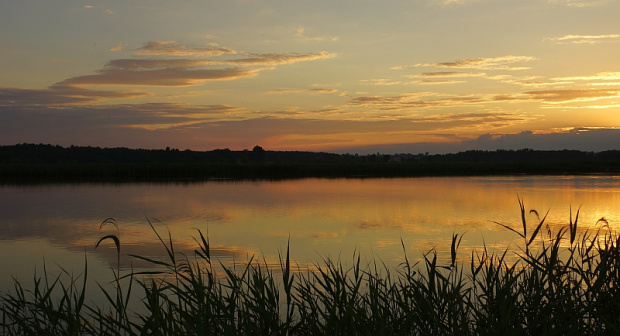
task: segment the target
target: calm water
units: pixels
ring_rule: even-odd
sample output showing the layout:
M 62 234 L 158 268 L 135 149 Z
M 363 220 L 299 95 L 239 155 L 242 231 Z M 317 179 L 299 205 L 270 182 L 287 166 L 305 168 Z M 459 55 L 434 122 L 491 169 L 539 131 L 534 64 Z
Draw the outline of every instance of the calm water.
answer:
M 359 252 L 363 259 L 380 259 L 389 265 L 396 265 L 403 260 L 402 240 L 410 259 L 420 257 L 421 253 L 435 247 L 441 252 L 449 250 L 452 233 L 465 233 L 461 247 L 461 257 L 468 258 L 469 251 L 485 243 L 490 247 L 504 248 L 510 244 L 518 245 L 515 235 L 493 223 L 497 221 L 517 228 L 521 225 L 517 195 L 524 199 L 527 210 L 536 209 L 542 216 L 549 209 L 548 223 L 554 226 L 567 224 L 571 208 L 581 207 L 579 222 L 584 226 L 592 226 L 604 216 L 612 227 L 620 227 L 620 178 L 611 176 L 545 176 L 541 177 L 470 177 L 382 179 L 314 179 L 268 182 L 242 182 L 216 181 L 182 184 L 85 184 L 0 187 L 0 264 L 5 271 L 0 276 L 0 288 L 7 288 L 12 276 L 30 280 L 35 269 L 40 273 L 44 262 L 50 270 L 59 265 L 79 273 L 87 257 L 90 277 L 104 278 L 110 275 L 110 267 L 116 264 L 115 250 L 111 241 L 106 241 L 97 249 L 93 248 L 97 239 L 105 235 L 118 233 L 113 226 L 104 226 L 100 231 L 100 222 L 109 217 L 117 219 L 122 249 L 122 266 L 142 267 L 126 255 L 161 256 L 165 253 L 149 225 L 149 220 L 164 237 L 170 229 L 177 250 L 190 254 L 196 245 L 192 238 L 197 236 L 197 228 L 208 233 L 214 255 L 226 264 L 243 262 L 252 254 L 269 263 L 276 263 L 279 251 L 285 251 L 289 238 L 292 258 L 301 266 L 328 256 L 350 262 L 354 253 Z M 532 225 L 536 217 L 530 214 Z

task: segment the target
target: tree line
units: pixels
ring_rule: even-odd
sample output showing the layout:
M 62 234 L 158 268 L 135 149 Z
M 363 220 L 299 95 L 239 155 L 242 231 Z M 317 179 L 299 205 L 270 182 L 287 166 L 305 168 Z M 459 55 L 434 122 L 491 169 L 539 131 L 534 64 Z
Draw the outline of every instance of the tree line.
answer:
M 512 174 L 572 174 L 595 173 L 620 173 L 620 151 L 589 152 L 573 150 L 563 150 L 545 151 L 528 149 L 487 151 L 473 150 L 450 154 L 407 153 L 393 154 L 378 153 L 366 155 L 302 151 L 272 151 L 256 146 L 250 150 L 219 149 L 207 151 L 180 150 L 175 148 L 153 149 L 108 148 L 86 146 L 75 146 L 65 147 L 47 144 L 19 144 L 8 146 L 0 146 L 0 181 L 7 182 L 27 180 L 56 180 L 71 181 L 116 179 L 121 180 L 139 180 L 233 178 L 238 179 L 320 177 L 388 177 L 411 176 Z

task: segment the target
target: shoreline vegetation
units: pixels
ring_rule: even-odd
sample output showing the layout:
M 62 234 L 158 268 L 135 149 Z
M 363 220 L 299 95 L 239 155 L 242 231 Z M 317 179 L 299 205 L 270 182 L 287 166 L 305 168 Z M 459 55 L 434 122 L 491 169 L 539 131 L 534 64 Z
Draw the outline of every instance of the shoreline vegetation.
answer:
M 527 211 L 520 198 L 521 223 L 517 227 L 496 223 L 521 239 L 519 245 L 497 252 L 483 248 L 463 258 L 458 250 L 462 236 L 453 234 L 449 258 L 444 264 L 435 249 L 425 253 L 419 262 L 411 262 L 404 250 L 404 260 L 397 269 L 391 269 L 379 262 L 360 263 L 360 255 L 353 256 L 352 266 L 344 266 L 340 260 L 325 259 L 314 264 L 314 270 L 302 270 L 293 265 L 288 248 L 280 257 L 279 265 L 270 266 L 264 261 L 252 259 L 236 268 L 227 268 L 211 258 L 208 238 L 199 231 L 193 256 L 176 253 L 171 235 L 161 235 L 149 221 L 165 252 L 165 259 L 152 259 L 134 255 L 128 256 L 154 264 L 159 270 L 146 272 L 113 270 L 115 281 L 107 286 L 99 285 L 107 300 L 107 307 L 95 306 L 85 297 L 88 273 L 86 263 L 83 274 L 76 276 L 65 274 L 55 277 L 45 273 L 28 286 L 15 279 L 14 289 L 8 292 L 0 291 L 0 334 L 5 335 L 617 335 L 620 331 L 620 238 L 603 217 L 588 230 L 579 226 L 579 211 L 571 211 L 567 225 L 554 233 L 536 210 Z M 114 243 L 120 259 L 122 243 L 115 234 L 100 238 L 96 245 Z M 138 313 L 127 308 L 135 301 L 144 308 Z M 107 219 L 100 225 L 119 225 L 112 219 Z M 530 213 L 538 219 L 533 223 L 526 223 Z
M 41 144 L 19 144 L 11 146 L 0 146 L 0 183 L 72 182 L 197 181 L 212 179 L 285 179 L 315 177 L 326 178 L 449 176 L 502 175 L 524 174 L 537 175 L 588 174 L 620 174 L 620 150 L 613 150 L 595 153 L 572 150 L 544 151 L 530 149 L 485 151 L 474 150 L 451 154 L 380 154 L 362 155 L 291 151 L 270 151 L 256 145 L 252 150 L 235 151 L 224 149 L 205 151 L 180 150 L 167 148 L 159 150 L 88 147 L 65 147 Z

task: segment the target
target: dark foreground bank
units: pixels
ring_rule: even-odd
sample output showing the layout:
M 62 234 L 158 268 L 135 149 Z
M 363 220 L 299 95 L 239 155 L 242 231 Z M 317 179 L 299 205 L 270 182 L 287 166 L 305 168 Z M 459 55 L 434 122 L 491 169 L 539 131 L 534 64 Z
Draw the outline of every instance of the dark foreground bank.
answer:
M 315 152 L 269 151 L 257 146 L 251 150 L 233 151 L 226 149 L 207 151 L 180 151 L 176 149 L 154 150 L 119 148 L 79 147 L 64 147 L 48 145 L 21 144 L 13 146 L 0 146 L 0 183 L 107 181 L 154 181 L 224 179 L 279 179 L 313 177 L 337 178 L 344 177 L 393 177 L 524 174 L 620 174 L 620 151 L 607 151 L 597 153 L 565 150 L 561 151 L 509 150 L 487 151 L 470 151 L 453 154 L 437 155 L 419 154 L 363 155 L 339 154 Z
M 112 287 L 101 287 L 108 301 L 107 307 L 93 306 L 85 295 L 87 269 L 80 277 L 35 277 L 34 284 L 23 284 L 17 279 L 13 290 L 1 293 L 0 334 L 5 335 L 619 335 L 620 327 L 620 239 L 603 218 L 588 231 L 578 226 L 579 211 L 570 215 L 568 225 L 557 232 L 550 232 L 544 217 L 531 224 L 526 223 L 526 209 L 520 200 L 522 227 L 511 227 L 497 223 L 523 239 L 520 245 L 498 253 L 484 249 L 462 257 L 458 252 L 460 237 L 453 235 L 449 262 L 440 263 L 435 250 L 423 255 L 420 262 L 410 262 L 405 251 L 400 268 L 389 269 L 377 261 L 362 265 L 359 255 L 353 258 L 352 266 L 346 267 L 339 261 L 329 259 L 318 262 L 309 270 L 300 270 L 292 264 L 288 251 L 282 254 L 279 265 L 270 267 L 266 262 L 254 260 L 233 269 L 220 267 L 217 260 L 211 258 L 208 239 L 199 232 L 194 256 L 175 253 L 172 240 L 156 233 L 169 257 L 165 260 L 154 260 L 139 256 L 131 256 L 159 267 L 155 272 L 122 274 L 117 269 Z M 96 243 L 116 244 L 120 254 L 121 242 L 112 234 Z M 139 312 L 129 311 L 127 307 L 133 299 L 143 307 Z M 117 224 L 108 218 L 104 224 Z

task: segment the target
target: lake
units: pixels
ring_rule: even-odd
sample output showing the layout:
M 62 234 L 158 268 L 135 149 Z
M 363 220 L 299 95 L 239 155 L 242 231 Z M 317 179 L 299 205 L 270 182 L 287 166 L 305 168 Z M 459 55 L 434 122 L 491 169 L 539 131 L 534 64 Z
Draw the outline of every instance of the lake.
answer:
M 127 254 L 163 258 L 165 251 L 148 222 L 167 240 L 169 231 L 177 251 L 191 256 L 199 229 L 209 238 L 213 257 L 227 265 L 242 264 L 252 255 L 270 265 L 277 265 L 279 253 L 285 253 L 289 240 L 291 257 L 301 269 L 327 257 L 352 263 L 354 253 L 359 253 L 363 261 L 376 260 L 395 267 L 404 259 L 403 245 L 410 260 L 419 258 L 434 247 L 446 259 L 453 233 L 464 234 L 459 257 L 467 261 L 472 249 L 483 247 L 502 250 L 509 246 L 518 247 L 522 243 L 515 234 L 497 225 L 494 221 L 519 229 L 521 225 L 518 197 L 524 199 L 526 210 L 535 209 L 542 218 L 548 210 L 547 222 L 553 229 L 568 223 L 571 209 L 574 217 L 578 207 L 580 228 L 592 228 L 604 216 L 613 229 L 620 225 L 620 176 L 512 176 L 364 179 L 310 179 L 275 181 L 210 181 L 193 183 L 83 184 L 0 185 L 0 264 L 4 271 L 0 278 L 0 287 L 3 291 L 10 283 L 12 276 L 30 281 L 35 271 L 41 275 L 44 262 L 49 271 L 64 269 L 79 274 L 88 260 L 89 278 L 110 279 L 112 267 L 116 268 L 116 251 L 112 240 L 103 241 L 95 250 L 97 239 L 109 234 L 119 235 L 121 245 L 121 265 L 123 269 L 147 267 Z M 106 218 L 115 218 L 119 231 L 112 225 L 99 226 Z M 538 222 L 534 213 L 527 216 L 532 226 Z

